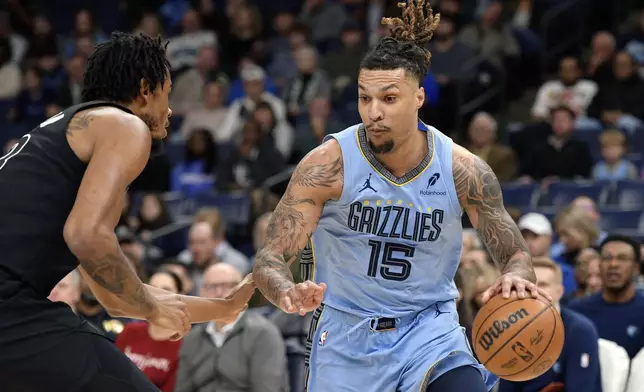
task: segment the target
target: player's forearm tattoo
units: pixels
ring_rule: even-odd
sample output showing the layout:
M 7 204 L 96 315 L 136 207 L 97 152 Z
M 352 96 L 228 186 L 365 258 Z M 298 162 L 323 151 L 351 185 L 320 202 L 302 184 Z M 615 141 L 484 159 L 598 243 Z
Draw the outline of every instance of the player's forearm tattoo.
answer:
M 289 265 L 295 261 L 310 239 L 317 222 L 310 222 L 302 210 L 312 207 L 321 207 L 312 198 L 299 198 L 294 195 L 293 187 L 316 188 L 329 188 L 337 181 L 343 181 L 344 173 L 344 166 L 340 158 L 331 163 L 314 165 L 302 165 L 297 168 L 284 195 L 272 215 L 268 225 L 266 244 L 257 254 L 253 271 L 254 281 L 259 289 L 267 299 L 277 306 L 282 292 L 293 286 L 294 281 Z
M 116 296 L 123 302 L 137 311 L 137 315 L 145 317 L 149 315 L 155 310 L 153 297 L 148 291 L 138 277 L 134 268 L 130 262 L 119 249 L 116 254 L 112 254 L 104 257 L 98 260 L 85 260 L 80 262 L 83 268 L 93 281 L 109 292 Z
M 470 215 L 470 219 L 494 260 L 503 272 L 516 272 L 526 279 L 535 282 L 536 278 L 532 266 L 531 258 L 528 247 L 517 226 L 504 207 L 500 183 L 491 168 L 481 159 L 475 156 L 459 156 L 454 159 L 453 169 L 455 186 L 461 204 L 465 209 L 474 207 L 475 213 Z

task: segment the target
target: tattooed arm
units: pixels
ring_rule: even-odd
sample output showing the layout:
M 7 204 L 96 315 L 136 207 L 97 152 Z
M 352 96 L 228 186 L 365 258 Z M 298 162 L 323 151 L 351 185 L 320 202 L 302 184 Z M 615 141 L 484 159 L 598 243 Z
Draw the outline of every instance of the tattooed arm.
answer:
M 453 156 L 453 173 L 455 185 L 461 206 L 465 209 L 472 223 L 489 252 L 503 274 L 513 273 L 528 281 L 535 283 L 536 279 L 528 247 L 517 226 L 504 207 L 502 196 L 501 187 L 497 178 L 486 162 L 459 146 L 454 145 Z
M 288 312 L 289 304 L 298 307 L 308 294 L 318 288 L 309 281 L 296 288 L 289 267 L 306 245 L 313 233 L 320 218 L 324 204 L 328 200 L 337 200 L 341 196 L 344 179 L 344 165 L 339 144 L 334 140 L 330 140 L 312 151 L 299 163 L 282 198 L 271 217 L 268 226 L 266 244 L 257 254 L 253 271 L 253 278 L 258 288 L 269 301 Z M 284 295 L 290 296 L 285 305 Z
M 99 301 L 105 306 L 106 310 L 136 318 L 146 319 L 157 311 L 157 303 L 144 287 L 131 264 L 121 250 L 114 231 L 119 219 L 127 187 L 140 173 L 148 161 L 151 145 L 150 132 L 143 122 L 136 117 L 113 108 L 103 108 L 79 113 L 69 122 L 67 137 L 70 145 L 79 158 L 88 164 L 78 191 L 76 200 L 65 225 L 63 235 L 70 249 L 79 259 L 81 272 Z

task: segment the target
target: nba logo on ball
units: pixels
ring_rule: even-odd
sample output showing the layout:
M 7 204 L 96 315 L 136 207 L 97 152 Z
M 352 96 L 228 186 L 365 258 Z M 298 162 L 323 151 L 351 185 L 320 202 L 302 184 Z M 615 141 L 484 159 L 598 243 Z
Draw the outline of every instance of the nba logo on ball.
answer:
M 501 378 L 511 381 L 525 381 L 533 379 L 548 371 L 558 360 L 563 347 L 564 335 L 563 325 L 559 313 L 552 303 L 542 297 L 521 299 L 513 292 L 511 297 L 506 299 L 499 295 L 492 297 L 479 311 L 474 321 L 472 341 L 477 358 L 488 370 Z
M 320 336 L 318 344 L 321 346 L 323 346 L 325 343 L 327 339 L 328 333 L 329 332 L 325 330 L 325 332 L 324 330 Z

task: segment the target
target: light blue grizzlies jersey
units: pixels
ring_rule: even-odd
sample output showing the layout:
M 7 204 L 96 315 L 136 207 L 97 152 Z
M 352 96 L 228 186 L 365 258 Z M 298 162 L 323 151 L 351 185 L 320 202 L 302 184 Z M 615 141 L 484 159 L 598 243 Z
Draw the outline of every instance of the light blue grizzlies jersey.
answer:
M 462 243 L 461 209 L 456 192 L 452 172 L 452 140 L 434 128 L 419 122 L 419 129 L 427 133 L 429 152 L 421 164 L 402 178 L 395 177 L 371 154 L 363 125 L 357 125 L 326 137 L 336 139 L 341 147 L 344 164 L 344 185 L 340 200 L 325 203 L 319 224 L 301 258 L 303 277 L 328 284 L 324 304 L 340 310 L 365 317 L 396 317 L 421 311 L 436 302 L 453 300 L 459 295 L 453 280 L 459 263 Z

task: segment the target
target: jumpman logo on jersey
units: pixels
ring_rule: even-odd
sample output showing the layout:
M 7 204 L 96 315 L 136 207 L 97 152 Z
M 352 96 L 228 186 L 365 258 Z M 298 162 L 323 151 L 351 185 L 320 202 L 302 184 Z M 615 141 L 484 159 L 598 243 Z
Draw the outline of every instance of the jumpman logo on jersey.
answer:
M 435 305 L 434 303 L 435 309 L 435 317 L 433 318 L 437 318 L 439 315 L 450 313 L 448 312 L 442 312 L 439 307 L 439 305 L 437 302 Z
M 377 193 L 377 190 L 371 186 L 370 180 L 371 180 L 372 173 L 370 173 L 364 184 L 362 189 L 359 190 L 359 192 L 361 192 L 367 189 L 370 189 Z

